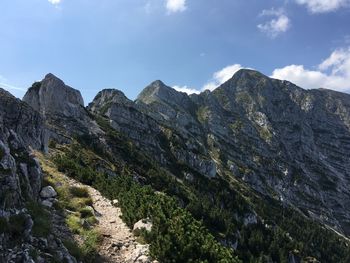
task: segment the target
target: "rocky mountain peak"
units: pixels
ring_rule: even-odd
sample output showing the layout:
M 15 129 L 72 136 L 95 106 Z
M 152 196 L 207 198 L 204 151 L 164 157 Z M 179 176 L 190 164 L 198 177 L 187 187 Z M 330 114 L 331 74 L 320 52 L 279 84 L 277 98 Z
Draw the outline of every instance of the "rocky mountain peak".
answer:
M 104 114 L 105 111 L 113 105 L 111 104 L 117 104 L 126 106 L 130 106 L 134 103 L 132 101 L 128 99 L 122 91 L 115 89 L 104 89 L 97 94 L 92 102 L 88 104 L 88 109 L 96 113 L 98 112 Z
M 63 81 L 53 74 L 51 73 L 49 73 L 45 75 L 44 80 L 50 80 L 58 82 L 61 82 L 62 84 Z
M 136 102 L 142 102 L 146 104 L 149 104 L 155 101 L 162 100 L 168 100 L 176 91 L 165 85 L 162 81 L 158 80 L 156 80 L 149 85 L 141 92 L 137 98 Z
M 251 69 L 240 69 L 234 74 L 232 78 L 237 78 L 235 79 L 242 78 L 256 79 L 263 78 L 268 78 L 267 76 L 258 71 Z
M 61 80 L 53 74 L 49 73 L 45 77 L 42 81 L 34 83 L 31 88 L 29 88 L 22 100 L 44 115 L 49 114 L 62 115 L 68 117 L 78 117 L 80 111 L 84 106 L 84 102 L 80 92 L 68 86 Z
M 138 103 L 151 104 L 155 102 L 162 102 L 168 104 L 183 104 L 184 101 L 188 101 L 189 99 L 188 95 L 184 93 L 179 92 L 172 88 L 166 85 L 161 81 L 160 80 L 156 80 L 149 85 L 141 92 L 137 98 L 136 102 Z
M 247 69 L 240 69 L 229 80 L 216 89 L 219 93 L 223 90 L 228 92 L 233 91 L 246 91 L 250 90 L 254 91 L 256 87 L 262 86 L 267 87 L 271 87 L 271 83 L 272 79 L 271 79 L 265 75 L 255 70 Z

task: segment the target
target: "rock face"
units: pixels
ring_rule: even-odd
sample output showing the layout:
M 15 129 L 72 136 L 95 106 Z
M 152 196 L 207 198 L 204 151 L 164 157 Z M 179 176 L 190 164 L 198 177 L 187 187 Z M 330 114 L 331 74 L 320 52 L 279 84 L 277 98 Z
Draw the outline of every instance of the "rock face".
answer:
M 87 108 L 92 114 L 103 116 L 108 119 L 112 127 L 129 138 L 143 151 L 157 160 L 160 165 L 174 172 L 176 176 L 193 181 L 195 177 L 201 175 L 211 178 L 218 176 L 230 176 L 248 184 L 257 191 L 297 207 L 309 215 L 345 234 L 350 235 L 350 216 L 348 210 L 350 203 L 349 175 L 350 171 L 350 100 L 348 95 L 327 90 L 304 90 L 288 82 L 271 79 L 258 72 L 250 70 L 240 70 L 231 79 L 212 92 L 206 91 L 198 95 L 188 95 L 174 90 L 160 81 L 153 82 L 142 91 L 135 102 L 127 99 L 122 92 L 110 89 L 101 91 Z M 49 125 L 52 137 L 59 138 L 76 134 L 91 134 L 98 135 L 101 131 L 84 107 L 80 93 L 66 85 L 50 73 L 41 83 L 34 84 L 23 99 L 44 115 Z
M 42 177 L 40 168 L 38 163 L 30 154 L 29 148 L 43 150 L 47 147 L 46 133 L 43 120 L 39 114 L 35 112 L 26 104 L 17 99 L 4 90 L 0 89 L 0 181 L 0 209 L 8 209 L 20 206 L 25 198 L 37 199 L 41 186 Z
M 244 182 L 263 194 L 298 207 L 308 215 L 350 236 L 350 214 L 347 208 L 350 204 L 350 95 L 328 90 L 304 90 L 289 82 L 271 79 L 258 72 L 250 70 L 240 70 L 228 81 L 212 92 L 206 91 L 198 95 L 188 95 L 178 92 L 159 81 L 153 82 L 140 94 L 135 102 L 129 101 L 117 91 L 104 91 L 89 105 L 89 109 L 95 114 L 103 115 L 109 118 L 112 126 L 126 135 L 162 165 L 179 170 L 189 179 L 198 173 L 210 178 L 227 175 Z
M 122 92 L 117 90 L 103 90 L 97 94 L 93 102 L 89 104 L 88 108 L 92 113 L 104 116 L 108 118 L 112 127 L 118 131 L 128 135 L 139 147 L 147 149 L 152 155 L 156 155 L 160 148 L 160 143 L 158 137 L 161 136 L 161 131 L 160 127 L 154 119 L 141 112 L 140 108 L 132 101 L 126 98 Z
M 40 199 L 39 194 L 41 191 L 43 178 L 40 166 L 38 162 L 32 154 L 32 149 L 41 150 L 46 150 L 47 146 L 47 133 L 43 119 L 40 114 L 25 103 L 17 99 L 7 92 L 0 88 L 0 226 L 0 262 L 34 262 L 33 256 L 29 251 L 44 250 L 54 250 L 61 255 L 62 261 L 69 260 L 66 262 L 77 262 L 71 257 L 61 241 L 50 235 L 43 245 L 38 238 L 32 236 L 32 229 L 34 225 L 33 219 L 26 206 L 29 203 L 37 204 Z M 42 257 L 40 262 L 47 262 Z M 15 227 L 10 228 L 14 223 Z
M 136 143 L 136 145 L 158 160 L 164 166 L 176 168 L 179 163 L 188 165 L 193 170 L 206 176 L 211 178 L 216 176 L 217 169 L 215 161 L 209 156 L 199 140 L 189 132 L 192 131 L 201 137 L 196 119 L 192 117 L 194 105 L 186 94 L 177 92 L 171 88 L 166 86 L 161 81 L 155 81 L 150 85 L 141 93 L 136 102 L 127 99 L 121 91 L 113 90 L 102 90 L 88 107 L 94 114 L 98 114 L 108 118 L 112 127 L 126 135 Z M 194 130 L 188 129 L 193 126 Z M 188 106 L 182 106 L 183 103 Z
M 84 105 L 83 99 L 79 91 L 68 86 L 61 80 L 52 74 L 51 73 L 46 75 L 42 81 L 34 83 L 28 90 L 24 96 L 23 100 L 42 115 L 45 119 L 47 124 L 50 138 L 60 142 L 69 142 L 69 138 L 75 135 L 92 134 L 97 134 L 101 132 L 93 120 L 89 117 Z
M 66 117 L 75 117 L 79 118 L 81 114 L 84 103 L 83 99 L 79 91 L 65 85 L 65 83 L 51 73 L 46 75 L 44 79 L 40 82 L 36 82 L 27 92 L 23 98 L 23 101 L 27 102 L 30 105 L 36 110 L 43 114 L 44 116 L 48 114 L 57 115 L 62 115 Z

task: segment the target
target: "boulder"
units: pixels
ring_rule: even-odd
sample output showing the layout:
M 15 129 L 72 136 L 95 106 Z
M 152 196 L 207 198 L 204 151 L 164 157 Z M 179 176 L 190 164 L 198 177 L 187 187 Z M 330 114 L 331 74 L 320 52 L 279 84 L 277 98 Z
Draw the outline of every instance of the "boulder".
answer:
M 40 193 L 41 198 L 45 199 L 54 198 L 57 196 L 57 193 L 52 186 L 47 186 L 43 188 Z
M 133 231 L 139 231 L 143 229 L 144 229 L 148 232 L 150 232 L 152 229 L 153 224 L 152 223 L 150 219 L 142 219 L 140 220 L 134 224 L 133 229 Z

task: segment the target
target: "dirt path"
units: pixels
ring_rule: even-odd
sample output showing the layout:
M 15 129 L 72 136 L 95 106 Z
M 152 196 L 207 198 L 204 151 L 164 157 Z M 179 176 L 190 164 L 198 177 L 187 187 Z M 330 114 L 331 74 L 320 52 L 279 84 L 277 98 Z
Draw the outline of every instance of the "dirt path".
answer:
M 120 217 L 122 214 L 120 208 L 113 205 L 111 201 L 102 196 L 100 192 L 90 186 L 84 185 L 70 178 L 67 178 L 69 185 L 72 186 L 84 187 L 88 189 L 90 195 L 93 201 L 93 207 L 95 211 L 95 216 L 98 221 L 96 228 L 102 234 L 103 240 L 98 252 L 104 262 L 113 263 L 143 263 L 152 262 L 147 255 L 148 254 L 149 246 L 140 244 L 137 242 L 135 237 L 132 232 Z
M 99 221 L 98 228 L 104 239 L 100 249 L 100 255 L 108 262 L 150 262 L 146 255 L 148 251 L 148 245 L 142 245 L 136 242 L 134 236 L 130 230 L 120 218 L 122 214 L 119 208 L 112 205 L 111 201 L 105 198 L 96 190 L 88 186 L 88 188 L 94 204 L 93 206 L 96 212 L 96 217 Z
M 93 207 L 95 216 L 98 221 L 95 228 L 101 234 L 103 238 L 102 242 L 97 251 L 101 258 L 101 262 L 105 263 L 155 263 L 159 261 L 152 261 L 148 256 L 149 246 L 138 243 L 132 232 L 120 217 L 122 214 L 120 208 L 113 205 L 111 201 L 104 197 L 102 195 L 99 191 L 89 186 L 83 184 L 57 171 L 57 169 L 53 163 L 47 159 L 40 153 L 36 153 L 36 154 L 40 161 L 43 169 L 46 174 L 54 175 L 56 179 L 62 187 L 72 187 L 74 186 L 87 188 L 90 195 L 93 201 Z M 58 213 L 53 213 L 57 235 L 64 239 L 69 236 L 74 237 L 78 243 L 81 243 L 81 236 L 72 234 L 65 224 L 65 216 Z

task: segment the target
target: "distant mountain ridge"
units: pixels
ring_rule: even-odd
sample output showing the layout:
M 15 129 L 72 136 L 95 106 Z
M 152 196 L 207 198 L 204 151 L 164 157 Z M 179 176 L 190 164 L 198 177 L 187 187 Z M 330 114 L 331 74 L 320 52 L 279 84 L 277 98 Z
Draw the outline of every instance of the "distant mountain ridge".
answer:
M 272 79 L 254 70 L 242 69 L 237 72 L 226 82 L 214 90 L 190 95 L 177 91 L 158 80 L 147 86 L 134 101 L 127 98 L 122 91 L 111 89 L 101 90 L 86 108 L 80 92 L 68 86 L 53 74 L 47 74 L 42 81 L 34 83 L 23 98 L 24 104 L 45 121 L 46 142 L 69 144 L 76 141 L 113 163 L 132 176 L 133 180 L 141 185 L 150 185 L 157 194 L 164 193 L 175 198 L 181 208 L 187 209 L 194 218 L 202 222 L 222 245 L 233 249 L 242 260 L 266 260 L 270 262 L 307 262 L 308 255 L 322 261 L 326 258 L 330 262 L 347 262 L 348 258 L 330 253 L 324 247 L 341 249 L 342 253 L 350 246 L 339 236 L 350 237 L 350 125 L 350 95 L 325 89 L 305 90 L 290 82 Z M 118 176 L 100 160 L 96 169 L 111 176 Z M 286 245 L 279 254 L 269 254 L 281 239 Z M 325 239 L 326 233 L 330 234 L 330 243 Z M 301 224 L 306 222 L 309 229 L 304 229 Z
M 208 177 L 222 176 L 226 175 L 244 181 L 260 192 L 291 204 L 305 211 L 309 211 L 310 215 L 343 233 L 350 235 L 350 215 L 346 208 L 350 206 L 350 95 L 328 90 L 304 90 L 289 82 L 272 79 L 256 71 L 241 69 L 232 78 L 212 92 L 205 92 L 188 96 L 169 87 L 159 80 L 152 83 L 143 90 L 134 102 L 126 98 L 122 92 L 115 90 L 102 90 L 87 108 L 96 114 L 108 117 L 112 126 L 132 140 L 159 161 L 161 165 L 176 167 L 178 161 Z M 41 103 L 34 100 L 31 88 L 23 100 L 36 107 Z M 79 93 L 75 99 L 76 105 L 82 105 Z M 43 85 L 54 76 L 50 74 L 42 81 Z M 63 113 L 68 111 L 63 106 Z M 71 117 L 77 116 L 73 111 Z
M 228 81 L 213 91 L 189 96 L 178 92 L 159 81 L 153 83 L 140 93 L 133 107 L 155 120 L 157 124 L 149 124 L 153 127 L 159 126 L 161 130 L 170 129 L 171 133 L 161 132 L 170 142 L 170 153 L 160 146 L 157 150 L 165 154 L 158 159 L 164 164 L 173 157 L 209 177 L 215 176 L 217 171 L 219 176 L 228 173 L 243 180 L 262 193 L 277 197 L 302 209 L 309 210 L 311 215 L 348 235 L 350 230 L 348 209 L 350 200 L 349 183 L 350 177 L 349 154 L 350 144 L 350 95 L 328 90 L 304 90 L 289 82 L 271 79 L 258 72 L 251 70 L 240 70 Z M 111 115 L 99 111 L 109 117 L 112 122 L 118 123 L 120 115 Z M 140 144 L 144 143 L 141 132 L 139 138 L 133 139 Z M 314 201 L 318 205 L 311 205 Z

